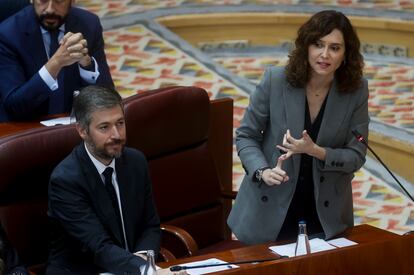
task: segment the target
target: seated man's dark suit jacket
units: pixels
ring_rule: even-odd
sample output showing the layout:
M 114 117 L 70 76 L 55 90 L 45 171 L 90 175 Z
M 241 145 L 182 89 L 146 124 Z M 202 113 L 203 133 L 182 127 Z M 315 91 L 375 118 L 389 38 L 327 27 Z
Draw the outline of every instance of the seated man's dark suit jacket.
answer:
M 49 204 L 48 215 L 51 220 L 51 249 L 48 266 L 48 274 L 94 274 L 105 271 L 117 274 L 139 274 L 139 266 L 146 264 L 143 259 L 132 254 L 134 252 L 151 249 L 158 253 L 160 244 L 160 222 L 153 202 L 152 189 L 148 173 L 147 163 L 143 154 L 135 149 L 125 148 L 121 157 L 116 159 L 115 166 L 120 193 L 123 216 L 129 252 L 122 247 L 123 239 L 123 234 L 117 223 L 117 217 L 103 182 L 96 168 L 87 154 L 83 142 L 73 150 L 54 170 L 51 176 L 49 187 Z
M 38 21 L 35 14 L 33 6 L 29 5 L 0 24 L 0 121 L 31 119 L 48 114 L 49 95 L 52 92 L 40 76 L 38 72 L 42 66 L 46 64 L 48 59 Z M 81 32 L 88 43 L 89 55 L 94 57 L 97 63 L 100 74 L 95 84 L 114 87 L 104 51 L 104 42 L 102 34 L 102 28 L 98 17 L 88 11 L 73 7 L 68 14 L 65 25 L 65 32 Z M 63 68 L 64 77 L 63 82 L 64 112 L 70 112 L 72 104 L 73 91 L 78 90 L 88 84 L 80 77 L 78 62 Z
M 0 259 L 2 259 L 5 266 L 4 269 L 4 274 L 21 275 L 29 275 L 29 273 L 22 264 L 15 249 L 12 246 L 3 227 L 0 222 Z

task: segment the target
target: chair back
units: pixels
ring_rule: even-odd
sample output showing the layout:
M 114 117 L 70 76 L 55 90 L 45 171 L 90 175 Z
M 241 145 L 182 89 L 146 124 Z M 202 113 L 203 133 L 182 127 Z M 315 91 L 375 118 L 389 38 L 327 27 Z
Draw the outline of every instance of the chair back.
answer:
M 184 229 L 190 233 L 197 242 L 200 248 L 213 244 L 227 238 L 223 204 L 221 198 L 221 187 L 218 170 L 213 159 L 212 149 L 209 143 L 210 119 L 210 101 L 207 92 L 200 88 L 192 87 L 175 87 L 155 92 L 148 92 L 127 98 L 125 102 L 125 109 L 127 128 L 128 146 L 136 148 L 144 152 L 148 159 L 153 187 L 154 197 L 162 223 L 175 225 Z
M 211 144 L 211 132 L 217 131 L 220 127 L 211 123 L 212 106 L 207 93 L 203 89 L 192 87 L 169 87 L 139 94 L 128 98 L 124 101 L 127 130 L 127 146 L 143 151 L 148 159 L 154 197 L 161 221 L 184 228 L 192 235 L 201 248 L 230 237 L 225 225 L 225 209 L 220 197 L 223 181 L 231 190 L 231 114 L 225 120 L 229 120 L 227 138 L 219 140 L 220 144 L 228 144 L 228 151 L 224 153 Z M 74 125 L 67 125 L 32 129 L 9 136 L 0 139 L 0 219 L 13 245 L 21 257 L 22 261 L 30 266 L 45 263 L 48 255 L 49 231 L 47 212 L 47 191 L 50 174 L 56 165 L 68 155 L 81 140 Z M 225 168 L 221 168 L 222 157 L 226 159 Z M 223 180 L 221 174 L 226 174 L 230 180 Z
M 69 126 L 59 126 L 47 128 L 38 128 L 19 133 L 0 139 L 0 165 L 1 169 L 0 176 L 0 218 L 12 244 L 25 264 L 32 265 L 45 262 L 47 258 L 49 237 L 48 233 L 47 204 L 48 183 L 51 172 L 58 163 L 71 152 L 74 146 L 80 142 L 80 138 L 73 124 Z

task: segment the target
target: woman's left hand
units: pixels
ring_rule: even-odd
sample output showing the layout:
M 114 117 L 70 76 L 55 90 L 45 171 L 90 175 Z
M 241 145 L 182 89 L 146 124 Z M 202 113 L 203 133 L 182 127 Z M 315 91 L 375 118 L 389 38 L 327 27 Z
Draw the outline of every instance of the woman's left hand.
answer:
M 278 148 L 283 151 L 290 156 L 290 155 L 304 153 L 311 155 L 311 153 L 315 146 L 315 144 L 305 129 L 302 133 L 302 137 L 300 139 L 296 139 L 292 137 L 289 128 L 284 135 L 284 136 L 282 145 L 277 145 L 277 149 Z

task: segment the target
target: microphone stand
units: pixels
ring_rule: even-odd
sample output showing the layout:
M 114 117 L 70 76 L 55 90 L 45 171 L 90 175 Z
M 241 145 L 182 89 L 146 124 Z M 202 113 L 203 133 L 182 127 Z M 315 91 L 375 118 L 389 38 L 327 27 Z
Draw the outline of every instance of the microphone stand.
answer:
M 170 267 L 170 271 L 175 272 L 183 270 L 199 268 L 214 267 L 219 266 L 230 265 L 234 265 L 250 263 L 255 264 L 263 262 L 272 261 L 285 258 L 288 258 L 288 256 L 281 255 L 279 258 L 274 258 L 258 260 L 251 260 L 245 261 L 231 262 L 215 264 L 198 265 L 194 266 L 180 266 L 178 265 Z
M 352 132 L 358 141 L 365 145 L 376 158 L 389 173 L 408 196 L 411 200 L 413 203 L 414 201 L 414 199 L 409 193 L 403 186 L 400 182 L 390 170 L 387 166 L 373 150 L 368 144 L 363 136 L 356 130 L 352 130 Z M 409 235 L 414 233 L 413 229 L 403 234 L 404 235 Z
M 414 199 L 410 194 L 404 187 L 396 177 L 390 170 L 387 166 L 368 144 L 363 136 L 356 130 L 352 130 L 352 132 L 358 141 L 365 145 L 376 158 L 389 173 L 394 179 L 402 189 L 408 196 L 411 200 L 413 203 L 414 201 Z

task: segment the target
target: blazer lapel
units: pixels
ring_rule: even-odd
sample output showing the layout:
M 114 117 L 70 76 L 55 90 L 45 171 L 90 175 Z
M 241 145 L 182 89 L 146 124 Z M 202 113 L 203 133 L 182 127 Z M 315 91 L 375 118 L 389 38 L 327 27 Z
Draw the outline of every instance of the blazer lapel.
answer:
M 110 233 L 118 240 L 119 244 L 124 244 L 123 236 L 123 232 L 121 232 L 117 222 L 113 222 L 118 220 L 118 218 L 114 209 L 112 205 L 111 200 L 102 180 L 96 168 L 87 154 L 86 150 L 83 142 L 78 148 L 78 154 L 80 162 L 81 162 L 84 175 L 85 175 L 86 183 L 89 187 L 92 202 L 95 206 L 98 212 L 96 213 L 104 227 L 109 229 Z
M 130 226 L 134 219 L 133 218 L 134 213 L 137 210 L 131 205 L 127 202 L 134 202 L 133 196 L 133 192 L 128 188 L 129 180 L 127 176 L 128 172 L 125 161 L 124 156 L 124 152 L 120 158 L 116 159 L 116 171 L 121 201 L 124 226 L 128 247 L 130 248 L 134 247 L 132 242 L 134 234 L 137 233 L 132 231 L 132 226 Z
M 79 75 L 79 71 L 77 63 L 64 67 L 63 71 L 64 75 L 63 74 L 64 92 L 64 106 L 66 106 L 65 111 L 70 113 L 70 106 L 72 106 L 73 98 L 73 93 L 77 86 L 77 84 L 75 81 L 76 77 L 75 76 Z M 65 21 L 65 34 L 69 32 L 75 33 L 82 32 L 81 27 L 78 21 L 74 18 L 73 13 L 73 9 L 71 9 Z
M 302 132 L 304 128 L 305 104 L 305 90 L 302 88 L 295 88 L 288 84 L 284 92 L 284 98 L 286 114 L 287 127 L 290 131 L 292 136 L 296 138 L 300 138 L 302 136 Z M 292 156 L 293 162 L 293 167 L 294 173 L 296 176 L 299 172 L 300 161 L 301 157 L 300 154 L 295 154 Z
M 65 32 L 71 32 L 73 33 L 82 32 L 82 28 L 78 21 L 76 19 L 73 14 L 73 9 L 70 10 L 65 22 Z
M 32 57 L 36 70 L 40 68 L 45 64 L 47 60 L 47 56 L 44 44 L 42 35 L 40 29 L 40 27 L 35 16 L 34 10 L 30 9 L 27 14 L 27 26 L 24 30 L 25 38 L 27 42 L 28 47 L 27 48 L 29 53 Z
M 334 140 L 343 124 L 343 123 L 347 116 L 348 108 L 350 97 L 346 94 L 341 94 L 338 92 L 336 82 L 334 81 L 329 92 L 324 114 L 316 143 L 321 146 L 330 146 L 332 141 Z

